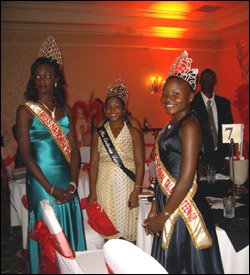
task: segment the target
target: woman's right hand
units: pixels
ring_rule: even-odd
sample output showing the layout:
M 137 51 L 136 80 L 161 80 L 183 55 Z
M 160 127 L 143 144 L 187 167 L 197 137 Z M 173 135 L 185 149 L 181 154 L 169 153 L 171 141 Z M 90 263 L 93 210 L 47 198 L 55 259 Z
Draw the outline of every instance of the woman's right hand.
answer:
M 66 191 L 66 190 L 55 187 L 54 188 L 52 194 L 52 195 L 56 200 L 59 204 L 64 203 L 69 201 L 73 198 L 72 197 L 73 194 Z
M 154 207 L 151 207 L 151 209 L 147 217 L 143 222 L 142 224 L 145 230 L 146 234 L 146 235 L 153 234 L 148 230 L 147 226 L 150 222 L 150 221 L 156 217 L 157 217 L 157 213 Z
M 92 203 L 93 201 L 97 201 L 97 197 L 96 193 L 93 193 L 91 191 L 88 197 L 88 204 Z

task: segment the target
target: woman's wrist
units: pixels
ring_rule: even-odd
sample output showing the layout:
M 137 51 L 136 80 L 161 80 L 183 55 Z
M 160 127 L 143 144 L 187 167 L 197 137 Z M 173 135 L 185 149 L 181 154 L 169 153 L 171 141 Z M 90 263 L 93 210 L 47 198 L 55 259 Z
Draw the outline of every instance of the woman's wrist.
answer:
M 74 190 L 71 191 L 71 193 L 74 193 L 77 188 L 77 186 L 75 182 L 72 181 L 68 184 L 74 187 Z
M 162 217 L 167 220 L 171 215 L 172 214 L 167 211 L 163 209 L 161 213 Z
M 52 186 L 51 187 L 50 192 L 49 192 L 51 196 L 53 196 L 54 188 L 56 187 Z

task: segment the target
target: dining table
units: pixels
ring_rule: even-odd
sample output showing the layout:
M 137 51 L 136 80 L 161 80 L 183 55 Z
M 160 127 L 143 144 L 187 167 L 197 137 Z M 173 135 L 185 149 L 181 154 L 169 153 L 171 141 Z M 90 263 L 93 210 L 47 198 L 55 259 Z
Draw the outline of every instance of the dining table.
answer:
M 225 274 L 249 274 L 249 196 L 248 191 L 247 193 L 235 196 L 236 200 L 235 217 L 230 219 L 223 217 L 223 197 L 230 195 L 232 191 L 232 183 L 229 178 L 217 179 L 214 184 L 208 184 L 206 179 L 198 181 L 199 188 L 208 201 L 215 226 L 216 232 L 218 239 L 221 257 Z M 146 235 L 142 223 L 147 217 L 151 208 L 152 202 L 152 195 L 150 196 L 141 196 L 139 203 L 139 210 L 136 245 L 146 252 L 151 254 L 151 250 L 153 241 L 153 235 Z

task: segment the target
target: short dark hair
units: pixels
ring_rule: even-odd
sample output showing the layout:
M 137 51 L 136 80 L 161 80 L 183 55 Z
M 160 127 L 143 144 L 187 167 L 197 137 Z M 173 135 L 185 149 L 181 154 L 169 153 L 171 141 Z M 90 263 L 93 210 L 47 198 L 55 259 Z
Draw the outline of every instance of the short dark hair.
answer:
M 200 79 L 202 78 L 204 74 L 209 74 L 213 75 L 214 79 L 217 80 L 217 78 L 216 74 L 212 69 L 208 68 L 205 69 L 201 72 Z
M 54 88 L 54 92 L 53 96 L 54 104 L 58 107 L 64 107 L 66 103 L 66 97 L 67 95 L 65 86 L 66 84 L 62 68 L 61 67 L 54 59 L 44 57 L 40 57 L 35 60 L 31 67 L 31 71 L 30 78 L 27 84 L 26 89 L 24 96 L 27 100 L 36 102 L 39 100 L 39 96 L 38 91 L 35 86 L 35 72 L 38 66 L 42 64 L 46 64 L 50 66 L 53 70 L 55 74 L 55 75 L 58 79 L 57 83 L 57 87 Z
M 104 105 L 104 109 L 106 108 L 107 102 L 110 98 L 117 98 L 120 102 L 124 110 L 124 121 L 128 122 L 129 121 L 129 117 L 131 113 L 127 110 L 125 103 L 119 96 L 115 95 L 111 96 L 110 96 L 105 99 Z M 108 119 L 106 116 L 103 124 L 105 124 L 108 120 Z

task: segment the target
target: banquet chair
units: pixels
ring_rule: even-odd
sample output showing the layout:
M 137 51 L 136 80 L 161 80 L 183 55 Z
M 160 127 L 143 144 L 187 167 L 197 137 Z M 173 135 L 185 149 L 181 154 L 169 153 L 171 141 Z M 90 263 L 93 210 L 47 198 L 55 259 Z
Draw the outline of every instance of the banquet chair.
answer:
M 110 274 L 168 274 L 168 273 L 159 262 L 152 257 L 152 256 L 145 252 L 137 246 L 128 241 L 121 239 L 112 239 L 105 243 L 103 248 L 105 261 Z
M 61 274 L 108 274 L 104 259 L 103 250 L 90 250 L 86 251 L 75 251 L 75 258 L 72 259 L 65 257 L 56 251 L 56 256 L 60 270 Z M 60 234 L 60 238 L 61 246 L 66 251 L 70 251 L 71 249 L 69 242 L 68 242 L 64 233 L 58 221 L 54 211 L 50 204 L 48 200 L 42 200 L 40 203 L 43 214 L 45 224 L 46 224 L 51 234 L 55 235 Z

